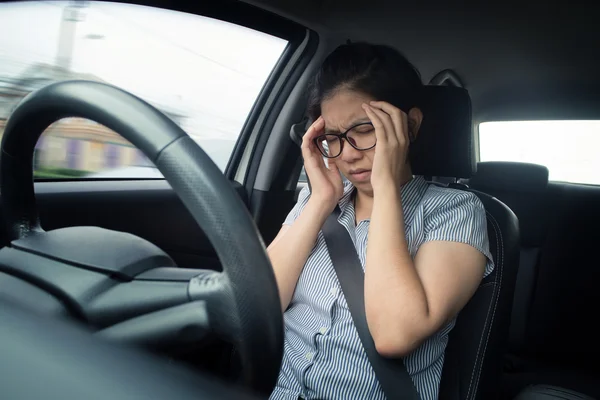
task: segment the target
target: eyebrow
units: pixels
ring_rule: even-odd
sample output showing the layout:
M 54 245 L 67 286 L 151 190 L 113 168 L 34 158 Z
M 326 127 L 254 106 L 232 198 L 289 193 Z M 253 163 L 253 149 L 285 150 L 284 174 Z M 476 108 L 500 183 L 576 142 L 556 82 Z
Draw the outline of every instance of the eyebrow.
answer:
M 360 118 L 362 119 L 354 120 L 345 131 L 349 130 L 358 125 L 367 123 L 372 122 L 367 118 Z M 338 134 L 342 133 L 338 130 L 334 129 L 327 129 L 327 127 L 324 131 L 325 134 Z

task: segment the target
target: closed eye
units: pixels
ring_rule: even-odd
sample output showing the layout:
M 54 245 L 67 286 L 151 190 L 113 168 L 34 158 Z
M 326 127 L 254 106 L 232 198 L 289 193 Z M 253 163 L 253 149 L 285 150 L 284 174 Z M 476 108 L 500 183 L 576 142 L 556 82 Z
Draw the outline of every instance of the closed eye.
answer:
M 370 133 L 374 131 L 374 129 L 372 126 L 368 125 L 364 127 L 359 127 L 354 129 L 354 133 L 355 132 L 359 134 L 365 134 Z

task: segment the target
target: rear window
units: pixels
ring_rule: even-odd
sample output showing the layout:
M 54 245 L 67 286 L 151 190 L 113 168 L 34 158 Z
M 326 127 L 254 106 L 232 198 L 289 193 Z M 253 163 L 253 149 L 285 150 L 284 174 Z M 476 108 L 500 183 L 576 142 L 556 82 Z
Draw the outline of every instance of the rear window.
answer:
M 479 124 L 479 161 L 508 161 L 534 163 L 546 166 L 549 170 L 549 180 L 556 181 L 600 185 L 600 121 L 586 120 L 574 120 L 556 121 L 517 121 L 487 122 Z

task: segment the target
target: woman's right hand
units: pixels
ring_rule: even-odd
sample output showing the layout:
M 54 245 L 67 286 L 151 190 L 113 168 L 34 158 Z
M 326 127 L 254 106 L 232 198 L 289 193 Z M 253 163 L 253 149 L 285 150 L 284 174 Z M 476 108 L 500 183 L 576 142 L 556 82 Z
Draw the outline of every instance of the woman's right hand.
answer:
M 325 120 L 320 116 L 309 128 L 304 136 L 301 148 L 304 161 L 304 165 L 306 173 L 310 181 L 311 189 L 311 199 L 321 205 L 327 208 L 328 213 L 332 212 L 343 194 L 343 185 L 342 178 L 333 158 L 328 159 L 328 166 L 326 166 L 323 156 L 314 143 L 314 138 L 323 134 L 325 126 Z

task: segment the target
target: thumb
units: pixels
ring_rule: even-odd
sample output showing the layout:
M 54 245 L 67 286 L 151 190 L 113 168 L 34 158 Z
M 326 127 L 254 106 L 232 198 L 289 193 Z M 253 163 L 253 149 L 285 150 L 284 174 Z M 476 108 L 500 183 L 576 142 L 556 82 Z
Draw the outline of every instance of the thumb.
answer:
M 327 162 L 328 169 L 333 173 L 338 173 L 339 175 L 339 170 L 334 160 L 332 159 L 328 159 Z

